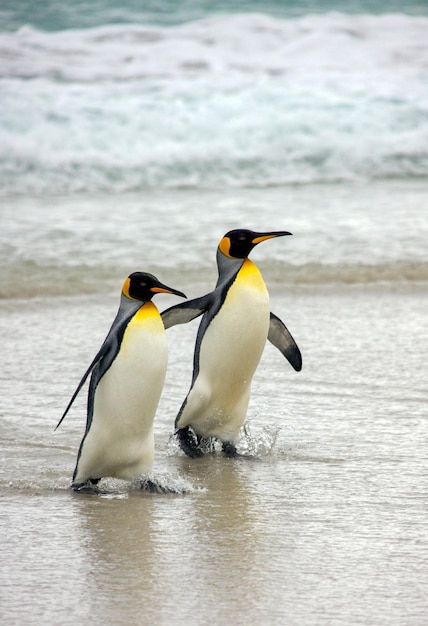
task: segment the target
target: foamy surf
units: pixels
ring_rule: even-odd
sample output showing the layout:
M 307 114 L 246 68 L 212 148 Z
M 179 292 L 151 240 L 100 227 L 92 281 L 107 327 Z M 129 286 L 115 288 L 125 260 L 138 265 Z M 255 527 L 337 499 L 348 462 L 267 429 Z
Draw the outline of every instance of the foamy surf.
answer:
M 428 17 L 399 15 L 351 15 L 331 13 L 286 19 L 259 14 L 223 15 L 172 26 L 125 24 L 45 33 L 27 25 L 14 32 L 0 33 L 2 110 L 0 125 L 0 187 L 2 195 L 31 194 L 121 193 L 130 191 L 163 188 L 257 187 L 426 176 L 428 164 L 428 140 L 426 70 L 428 63 Z
M 428 58 L 426 44 L 428 18 L 400 15 L 349 15 L 332 12 L 319 15 L 308 15 L 293 19 L 281 19 L 262 14 L 221 15 L 170 27 L 128 24 L 102 26 L 81 30 L 75 29 L 57 32 L 43 32 L 27 25 L 12 33 L 1 33 L 0 46 L 8 52 L 2 59 L 0 70 L 2 77 L 43 78 L 81 83 L 105 80 L 143 80 L 149 78 L 178 78 L 190 75 L 265 75 L 318 73 L 325 70 L 336 72 L 369 73 L 402 71 L 413 74 L 425 69 Z

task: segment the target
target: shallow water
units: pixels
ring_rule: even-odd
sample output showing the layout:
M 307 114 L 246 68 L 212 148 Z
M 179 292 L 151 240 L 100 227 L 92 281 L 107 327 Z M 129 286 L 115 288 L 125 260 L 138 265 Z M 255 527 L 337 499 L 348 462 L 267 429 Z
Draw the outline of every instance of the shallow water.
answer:
M 426 621 L 428 561 L 426 541 L 427 469 L 425 449 L 427 394 L 424 360 L 428 345 L 426 322 L 428 295 L 425 287 L 352 287 L 311 290 L 271 291 L 272 310 L 286 319 L 303 352 L 304 370 L 297 375 L 274 348 L 268 344 L 255 378 L 249 413 L 249 429 L 240 450 L 257 454 L 258 460 L 228 460 L 217 454 L 196 461 L 185 458 L 169 440 L 175 414 L 190 382 L 192 342 L 197 324 L 169 330 L 170 366 L 156 421 L 156 456 L 154 472 L 169 484 L 188 490 L 183 496 L 144 495 L 123 481 L 105 481 L 105 496 L 75 495 L 67 489 L 84 425 L 84 394 L 58 431 L 52 432 L 74 385 L 101 340 L 117 304 L 116 298 L 98 296 L 2 302 L 0 312 L 4 360 L 0 382 L 2 401 L 1 531 L 3 538 L 0 595 L 4 624 L 75 623 L 90 619 L 93 624 L 270 624 L 313 625 L 325 624 L 422 625 Z M 160 309 L 170 304 L 168 297 L 158 298 Z

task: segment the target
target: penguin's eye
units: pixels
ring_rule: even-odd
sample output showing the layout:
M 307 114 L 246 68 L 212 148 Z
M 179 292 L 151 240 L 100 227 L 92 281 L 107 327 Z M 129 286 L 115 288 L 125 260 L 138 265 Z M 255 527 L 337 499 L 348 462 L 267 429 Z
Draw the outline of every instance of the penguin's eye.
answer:
M 147 285 L 147 283 L 143 281 L 144 282 L 141 282 L 139 283 L 141 287 L 146 287 Z

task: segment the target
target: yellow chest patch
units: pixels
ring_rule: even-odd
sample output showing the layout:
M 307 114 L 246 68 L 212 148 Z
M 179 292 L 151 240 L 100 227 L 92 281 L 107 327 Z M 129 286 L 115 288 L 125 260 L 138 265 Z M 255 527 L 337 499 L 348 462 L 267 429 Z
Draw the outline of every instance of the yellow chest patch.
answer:
M 132 353 L 139 358 L 144 354 L 153 349 L 155 353 L 159 346 L 166 345 L 166 335 L 164 326 L 158 310 L 156 306 L 149 301 L 141 307 L 129 322 L 123 337 L 120 352 L 120 356 L 124 358 L 129 358 Z
M 157 308 L 152 302 L 147 302 L 141 307 L 130 321 L 128 326 L 128 330 L 134 329 L 136 330 L 142 327 L 149 332 L 163 332 L 164 328 L 163 323 Z
M 160 318 L 159 312 L 156 306 L 151 302 L 146 302 L 136 313 L 132 319 L 132 323 L 143 324 L 154 321 L 159 321 L 159 316 Z
M 257 290 L 265 292 L 267 291 L 265 283 L 259 270 L 253 262 L 247 258 L 244 262 L 238 274 L 237 281 L 241 284 Z
M 253 332 L 257 334 L 261 328 L 265 329 L 269 315 L 269 295 L 265 284 L 261 274 L 256 265 L 246 258 L 235 280 L 228 291 L 224 305 L 221 310 L 221 318 L 224 320 L 228 318 L 227 326 L 230 328 L 236 324 L 238 325 L 238 329 L 250 326 L 254 328 Z M 250 334 L 247 327 L 247 333 Z

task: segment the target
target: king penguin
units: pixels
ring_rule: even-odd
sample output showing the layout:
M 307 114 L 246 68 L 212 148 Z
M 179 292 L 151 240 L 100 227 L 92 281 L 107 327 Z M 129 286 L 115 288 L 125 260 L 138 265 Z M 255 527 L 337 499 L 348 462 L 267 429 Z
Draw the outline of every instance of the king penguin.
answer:
M 150 273 L 134 272 L 123 283 L 119 309 L 105 340 L 81 380 L 57 426 L 61 424 L 90 373 L 92 373 L 88 392 L 86 429 L 79 449 L 71 486 L 76 491 L 97 492 L 97 483 L 104 477 L 113 477 L 130 480 L 139 477 L 151 467 L 154 455 L 153 421 L 163 387 L 167 364 L 167 345 L 165 329 L 158 309 L 151 301 L 156 293 L 165 293 L 185 297 L 183 293 L 164 285 Z M 156 484 L 150 481 L 141 484 L 153 491 L 158 490 Z
M 191 387 L 179 411 L 175 421 L 177 439 L 182 450 L 190 457 L 202 456 L 205 442 L 213 438 L 222 441 L 222 451 L 228 456 L 237 456 L 236 443 L 247 413 L 252 379 L 261 357 L 267 339 L 281 351 L 296 371 L 300 371 L 302 366 L 301 353 L 289 331 L 280 319 L 270 311 L 269 294 L 259 269 L 248 257 L 252 249 L 263 241 L 292 234 L 286 231 L 260 232 L 244 229 L 236 229 L 226 233 L 219 243 L 217 250 L 218 279 L 215 289 L 206 295 L 166 309 L 161 315 L 166 329 L 177 324 L 186 323 L 203 314 L 198 331 L 195 346 Z

